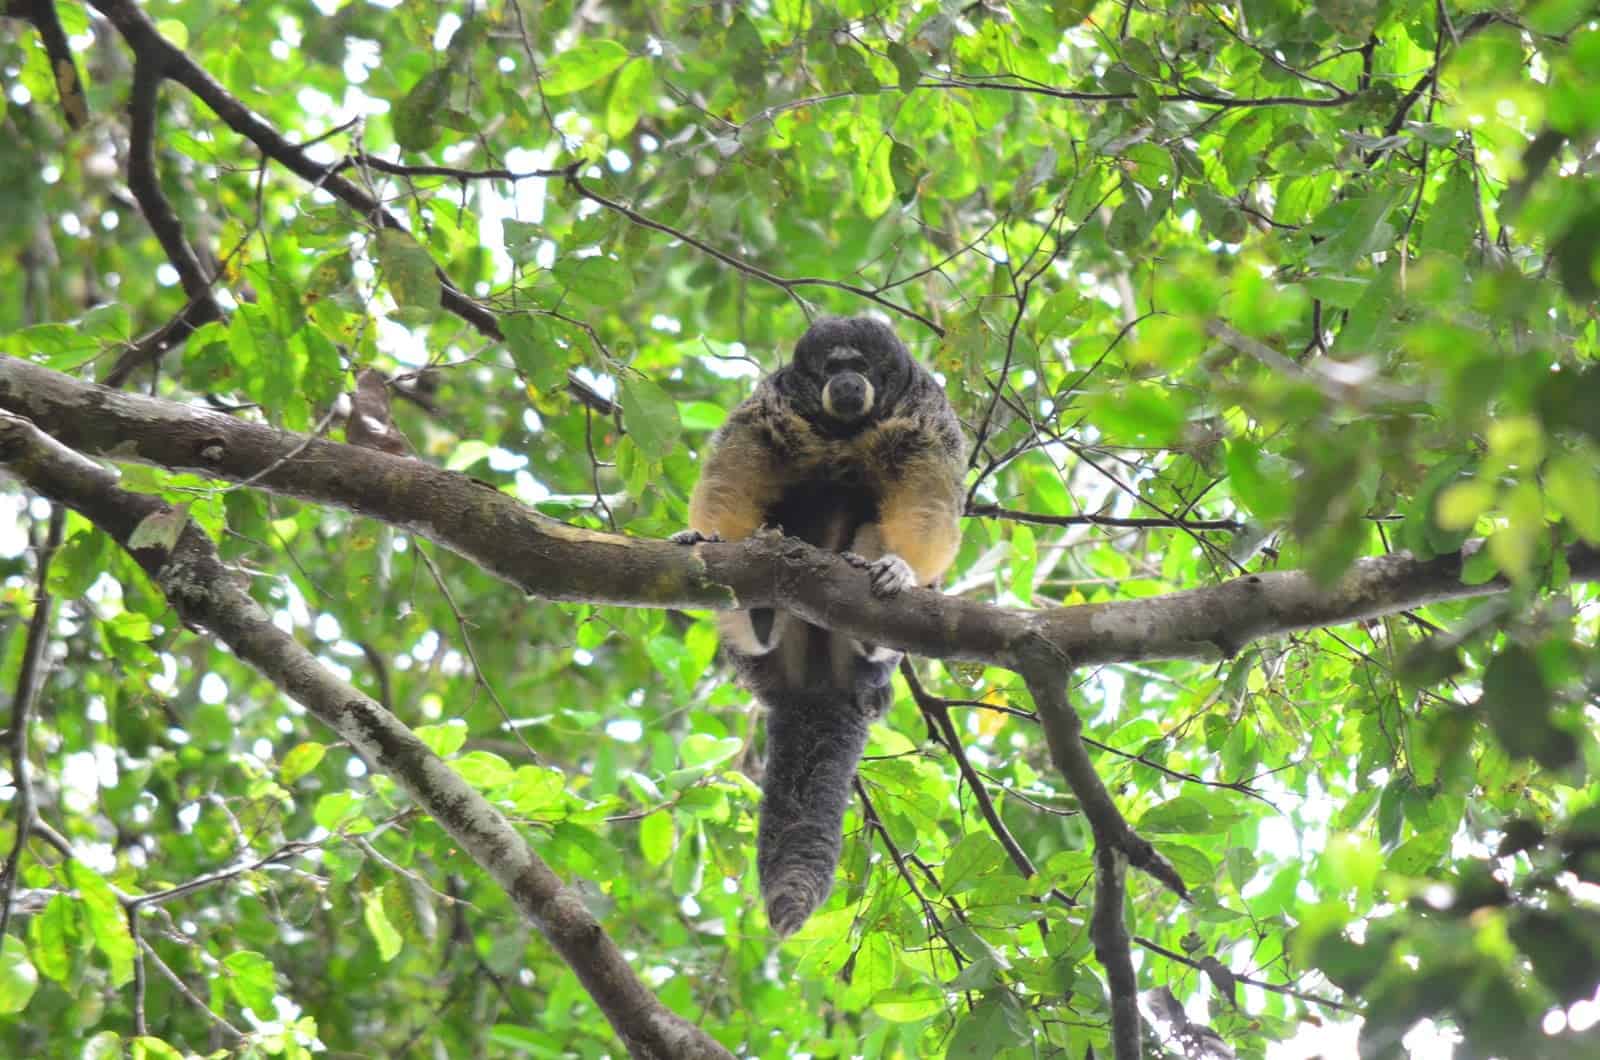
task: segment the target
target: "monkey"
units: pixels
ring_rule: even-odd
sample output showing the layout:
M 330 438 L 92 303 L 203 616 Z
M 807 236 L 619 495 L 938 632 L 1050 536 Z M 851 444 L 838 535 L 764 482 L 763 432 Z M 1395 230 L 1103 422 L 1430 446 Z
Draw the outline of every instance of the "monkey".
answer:
M 939 382 L 914 359 L 888 326 L 872 318 L 829 318 L 816 320 L 800 338 L 791 361 L 763 379 L 714 434 L 690 500 L 688 529 L 674 536 L 679 543 L 742 539 L 769 525 L 844 558 L 867 571 L 873 593 L 887 598 L 911 586 L 932 586 L 946 572 L 959 547 L 965 465 L 960 424 Z M 892 700 L 891 679 L 903 653 L 831 633 L 778 609 L 722 611 L 718 623 L 721 641 L 741 681 L 767 709 L 767 756 L 758 821 L 757 868 L 769 923 L 781 939 L 796 931 L 830 893 L 842 845 L 842 822 L 870 724 L 881 716 Z

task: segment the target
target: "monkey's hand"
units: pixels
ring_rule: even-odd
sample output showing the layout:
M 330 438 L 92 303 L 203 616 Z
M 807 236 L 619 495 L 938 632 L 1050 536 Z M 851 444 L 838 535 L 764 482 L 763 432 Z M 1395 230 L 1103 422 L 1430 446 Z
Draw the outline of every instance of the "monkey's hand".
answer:
M 719 533 L 713 532 L 708 535 L 693 529 L 687 529 L 672 534 L 668 540 L 676 544 L 690 546 L 702 543 L 721 543 L 724 539 Z
M 841 555 L 848 562 L 865 570 L 869 575 L 872 592 L 879 597 L 891 597 L 916 584 L 916 574 L 908 562 L 895 553 L 889 552 L 874 560 L 868 560 L 857 553 L 846 552 Z

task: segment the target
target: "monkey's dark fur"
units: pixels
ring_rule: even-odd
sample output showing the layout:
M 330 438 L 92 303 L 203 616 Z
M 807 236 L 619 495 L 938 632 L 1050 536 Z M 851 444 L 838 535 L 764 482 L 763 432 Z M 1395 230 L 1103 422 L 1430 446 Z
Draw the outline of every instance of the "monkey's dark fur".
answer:
M 821 548 L 842 552 L 869 571 L 875 593 L 889 596 L 910 585 L 932 585 L 945 571 L 958 549 L 964 461 L 959 423 L 939 385 L 884 324 L 868 318 L 823 318 L 801 337 L 793 361 L 762 381 L 715 435 L 690 505 L 690 527 L 678 540 L 740 539 L 769 524 Z M 870 723 L 882 714 L 891 699 L 890 681 L 901 654 L 812 627 L 787 613 L 756 609 L 723 613 L 721 636 L 743 681 L 769 709 L 766 770 L 758 834 L 758 868 L 770 924 L 781 936 L 794 932 L 827 896 L 840 857 L 842 821 Z

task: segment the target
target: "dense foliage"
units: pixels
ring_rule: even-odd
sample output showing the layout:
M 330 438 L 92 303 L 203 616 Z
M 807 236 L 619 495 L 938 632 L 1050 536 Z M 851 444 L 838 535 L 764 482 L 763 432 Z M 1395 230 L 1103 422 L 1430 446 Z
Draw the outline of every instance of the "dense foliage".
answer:
M 1250 571 L 1303 568 L 1330 582 L 1359 555 L 1448 553 L 1484 536 L 1463 577 L 1511 582 L 1500 595 L 1249 644 L 1219 663 L 1143 661 L 1076 673 L 1072 692 L 1118 804 L 1192 888 L 1189 902 L 1134 874 L 1127 911 L 1155 1049 L 1259 1056 L 1313 1024 L 1365 1023 L 1365 1047 L 1390 1053 L 1419 1019 L 1463 1040 L 1457 1055 L 1594 1056 L 1600 971 L 1597 592 L 1569 577 L 1568 546 L 1600 546 L 1600 154 L 1600 34 L 1587 3 L 1371 2 L 572 4 L 160 1 L 142 9 L 272 144 L 168 67 L 154 96 L 108 3 L 55 5 L 77 72 L 50 61 L 48 3 L 16 3 L 1 50 L 2 352 L 98 380 L 134 350 L 127 386 L 317 432 L 363 366 L 400 378 L 394 416 L 422 460 L 467 472 L 571 523 L 659 538 L 679 529 L 707 433 L 790 348 L 813 311 L 881 314 L 942 377 L 975 445 L 965 542 L 948 590 L 1002 605 L 1041 608 L 1191 589 Z M 529 600 L 456 556 L 370 520 L 184 474 L 128 464 L 123 484 L 185 502 L 284 625 L 411 725 L 519 822 L 542 856 L 580 891 L 661 998 L 743 1056 L 1106 1056 L 1106 991 L 1087 935 L 1093 852 L 1014 674 L 922 659 L 872 743 L 834 897 L 796 938 L 777 948 L 755 901 L 753 850 L 761 719 L 717 663 L 711 616 Z M 175 618 L 128 557 L 75 514 L 46 572 L 56 606 L 30 735 L 37 813 L 76 856 L 34 835 L 21 855 L 0 968 L 0 1053 L 36 1056 L 165 1056 L 238 1048 L 246 1055 L 607 1056 L 621 1048 L 571 972 L 449 838 L 277 688 Z M 20 688 L 49 508 L 11 484 L 0 495 L 0 688 Z M 292 155 L 383 202 L 404 232 L 293 169 Z M 155 199 L 136 174 L 141 144 L 154 147 Z M 183 314 L 164 356 L 148 335 Z M 441 308 L 435 269 L 461 294 Z

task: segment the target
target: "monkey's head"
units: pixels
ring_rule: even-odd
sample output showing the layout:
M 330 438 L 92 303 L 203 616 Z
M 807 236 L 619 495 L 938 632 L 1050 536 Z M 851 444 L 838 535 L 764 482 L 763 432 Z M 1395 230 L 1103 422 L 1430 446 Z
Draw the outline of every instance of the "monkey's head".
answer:
M 818 319 L 799 340 L 785 392 L 813 421 L 829 424 L 846 433 L 890 414 L 913 379 L 916 367 L 905 347 L 885 324 L 867 317 Z

